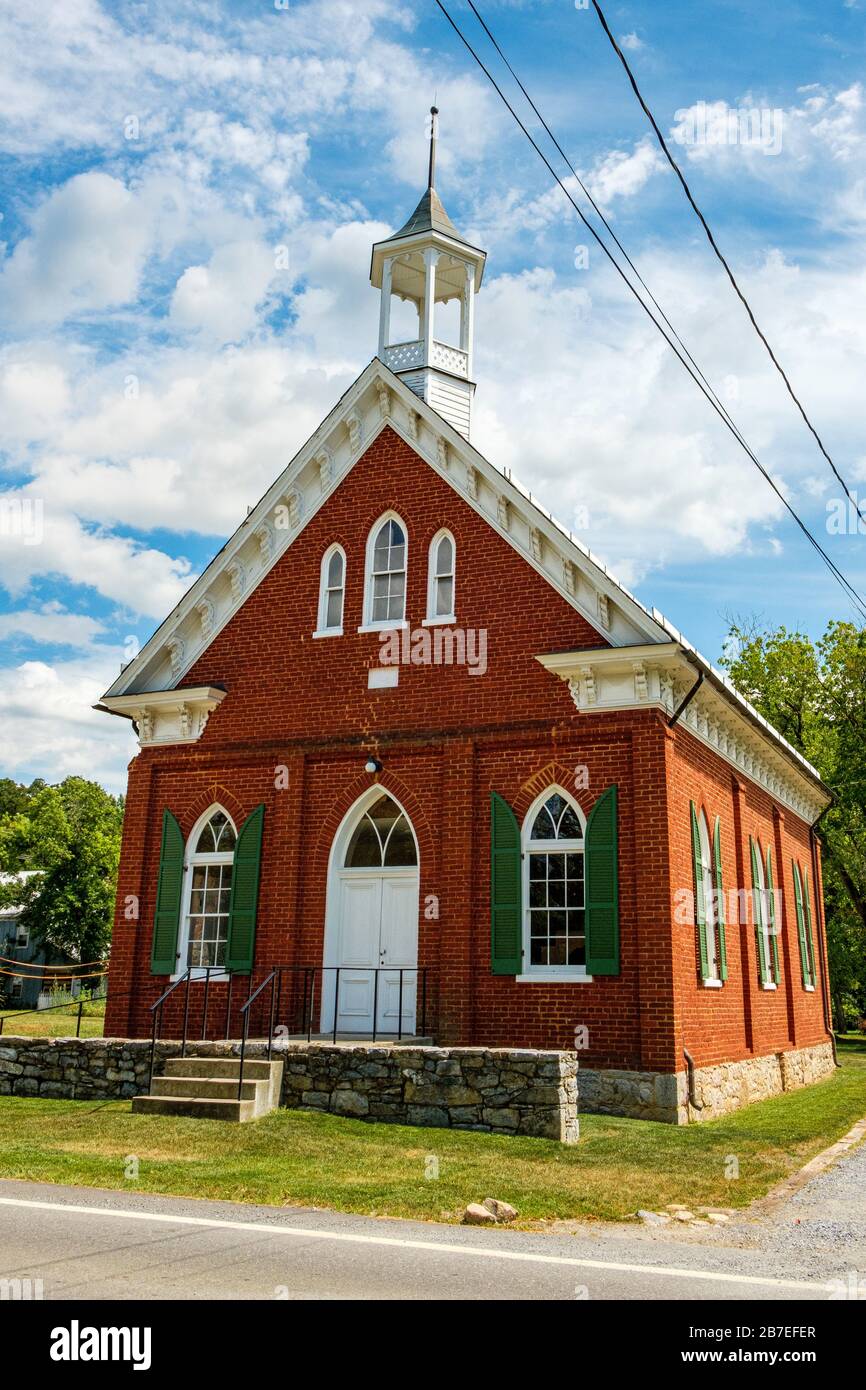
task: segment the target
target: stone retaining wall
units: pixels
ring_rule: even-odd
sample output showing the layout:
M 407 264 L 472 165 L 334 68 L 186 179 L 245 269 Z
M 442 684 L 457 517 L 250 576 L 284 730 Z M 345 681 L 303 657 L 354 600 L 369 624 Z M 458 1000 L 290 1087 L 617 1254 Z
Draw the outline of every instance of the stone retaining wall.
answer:
M 571 1143 L 578 1137 L 578 1065 L 575 1053 L 512 1049 L 414 1047 L 360 1044 L 288 1043 L 274 1053 L 285 1058 L 283 1104 L 373 1120 L 548 1137 Z M 830 1074 L 834 1066 L 831 1042 L 809 1047 L 696 1069 L 695 1088 L 704 1108 L 698 1112 L 689 1102 L 687 1074 L 581 1069 L 579 1082 L 582 1110 L 681 1124 L 718 1117 L 743 1106 L 808 1085 Z M 129 1098 L 148 1091 L 150 1041 L 115 1039 L 42 1039 L 0 1035 L 0 1095 L 42 1096 L 48 1098 Z M 238 1056 L 239 1042 L 189 1043 L 188 1053 L 209 1056 Z M 166 1058 L 180 1055 L 181 1043 L 166 1041 L 157 1045 L 155 1072 L 160 1075 Z M 248 1057 L 264 1056 L 265 1043 L 249 1043 Z
M 575 1053 L 512 1049 L 397 1047 L 338 1044 L 289 1045 L 285 1051 L 284 1104 L 323 1110 L 364 1119 L 552 1138 L 570 1144 L 578 1139 L 578 1090 L 577 1059 Z
M 580 1069 L 580 1104 L 584 1112 L 614 1114 L 679 1124 L 715 1118 L 758 1101 L 809 1085 L 832 1073 L 835 1065 L 830 1041 L 813 1046 L 695 1069 L 695 1093 L 704 1106 L 700 1111 L 690 1104 L 687 1071 L 668 1074 L 628 1071 Z
M 553 1138 L 570 1144 L 578 1139 L 577 1059 L 575 1053 L 509 1049 L 406 1047 L 377 1045 L 291 1043 L 275 1047 L 273 1056 L 285 1058 L 283 1104 L 357 1118 Z M 48 1098 L 95 1099 L 130 1098 L 148 1091 L 150 1044 L 147 1040 L 97 1039 L 41 1039 L 0 1035 L 0 1095 L 41 1096 Z M 240 1051 L 239 1042 L 189 1043 L 187 1055 L 236 1057 Z M 161 1074 L 166 1058 L 181 1055 L 180 1042 L 158 1043 L 154 1074 Z M 265 1056 L 265 1043 L 249 1043 L 248 1058 Z

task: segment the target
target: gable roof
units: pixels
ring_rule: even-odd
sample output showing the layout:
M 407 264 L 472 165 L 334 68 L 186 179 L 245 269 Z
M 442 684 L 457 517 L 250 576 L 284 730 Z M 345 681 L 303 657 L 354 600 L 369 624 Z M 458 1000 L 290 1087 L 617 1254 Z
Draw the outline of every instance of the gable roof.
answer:
M 535 500 L 510 474 L 495 467 L 376 357 L 349 388 L 132 661 L 124 667 L 103 698 L 177 689 L 194 663 L 291 546 L 384 427 L 390 427 L 595 629 L 609 647 L 666 646 L 675 641 L 711 679 L 715 687 L 803 774 L 816 782 L 828 798 L 816 771 L 656 609 L 647 610 L 576 537 Z

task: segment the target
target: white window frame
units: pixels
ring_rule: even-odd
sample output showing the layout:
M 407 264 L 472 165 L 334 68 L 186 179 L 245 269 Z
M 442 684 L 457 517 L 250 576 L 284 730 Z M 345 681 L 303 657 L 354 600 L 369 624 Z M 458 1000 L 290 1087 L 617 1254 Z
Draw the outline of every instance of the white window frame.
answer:
M 584 855 L 584 875 L 585 860 L 586 817 L 576 800 L 560 785 L 554 784 L 546 788 L 533 802 L 524 818 L 521 831 L 522 889 L 522 929 L 523 967 L 516 980 L 521 983 L 556 982 L 592 982 L 593 977 L 587 973 L 585 966 L 563 965 L 531 965 L 531 924 L 529 883 L 530 853 L 580 853 Z M 539 811 L 554 794 L 559 794 L 575 812 L 581 824 L 582 836 L 580 840 L 531 840 L 530 833 Z
M 382 514 L 370 529 L 367 540 L 365 562 L 363 624 L 358 628 L 358 632 L 378 632 L 400 630 L 408 626 L 406 615 L 408 599 L 409 549 L 408 527 L 402 518 L 396 511 L 390 510 Z M 390 521 L 396 522 L 401 529 L 404 537 L 404 597 L 402 618 L 374 621 L 372 617 L 373 609 L 373 563 L 376 539 L 383 526 Z
M 705 934 L 707 957 L 707 974 L 702 976 L 702 984 L 709 988 L 717 988 L 722 986 L 718 942 L 718 909 L 715 890 L 715 869 L 707 815 L 703 807 L 698 814 L 698 825 L 701 860 L 703 899 L 704 897 Z
M 237 825 L 227 809 L 219 803 L 213 803 L 197 820 L 187 840 L 184 859 L 184 881 L 181 919 L 178 937 L 178 958 L 172 980 L 178 979 L 186 973 L 188 966 L 193 869 L 198 866 L 234 863 L 234 849 L 230 852 L 197 854 L 194 847 L 204 826 L 217 811 L 223 812 L 233 829 L 236 843 L 239 831 Z M 191 979 L 205 979 L 206 967 L 192 967 Z M 212 981 L 227 977 L 220 974 L 222 967 L 210 967 Z
M 321 560 L 317 626 L 313 635 L 316 638 L 335 637 L 343 635 L 347 564 L 345 551 L 339 543 L 334 543 L 326 549 Z M 327 620 L 329 595 L 332 591 L 328 583 L 328 571 L 334 554 L 340 554 L 342 566 L 342 575 L 340 611 L 340 620 L 337 626 L 329 628 Z
M 15 929 L 14 945 L 16 949 L 25 949 L 29 947 L 30 937 L 30 931 L 29 926 L 23 926 L 19 923 Z
M 426 626 L 447 625 L 456 623 L 456 543 L 452 532 L 447 528 L 441 528 L 433 537 L 428 552 L 427 613 L 422 625 Z M 451 578 L 452 592 L 452 605 L 449 613 L 441 615 L 436 613 L 437 595 L 437 579 L 447 577 Z M 452 565 L 449 573 L 441 576 L 437 574 L 437 555 L 439 546 L 443 539 L 449 540 L 452 548 Z

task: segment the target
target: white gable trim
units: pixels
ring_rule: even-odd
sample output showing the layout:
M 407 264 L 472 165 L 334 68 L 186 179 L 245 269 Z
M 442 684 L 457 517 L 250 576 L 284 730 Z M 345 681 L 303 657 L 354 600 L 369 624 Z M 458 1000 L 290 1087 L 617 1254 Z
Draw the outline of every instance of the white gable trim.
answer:
M 106 692 L 109 697 L 175 687 L 301 533 L 385 427 L 389 426 L 417 453 L 604 637 L 615 645 L 668 639 L 662 628 L 584 549 L 510 477 L 501 473 L 377 359 L 373 360 L 256 506 L 171 613 Z

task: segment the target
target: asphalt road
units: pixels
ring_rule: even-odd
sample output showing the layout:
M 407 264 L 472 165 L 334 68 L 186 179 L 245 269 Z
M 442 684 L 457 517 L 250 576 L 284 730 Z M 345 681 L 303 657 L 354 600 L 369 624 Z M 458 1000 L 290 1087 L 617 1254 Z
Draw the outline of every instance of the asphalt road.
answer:
M 556 1235 L 458 1227 L 350 1216 L 339 1213 L 172 1198 L 0 1180 L 0 1280 L 41 1279 L 44 1300 L 162 1299 L 287 1300 L 357 1299 L 548 1300 L 793 1300 L 829 1298 L 825 1278 L 808 1279 L 787 1271 L 777 1252 L 771 1259 L 765 1251 L 653 1238 L 621 1228 Z

